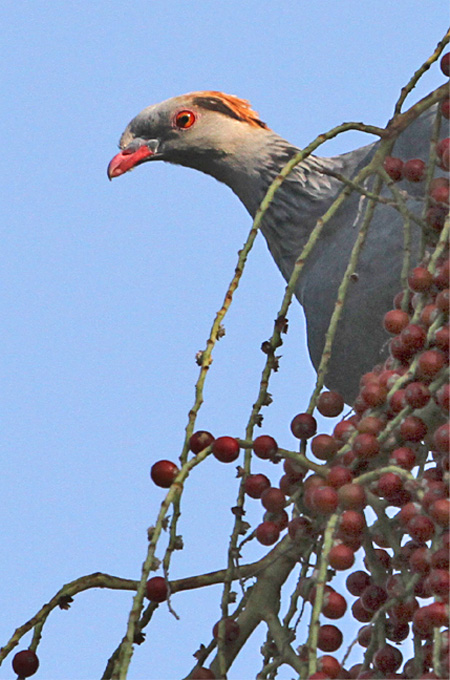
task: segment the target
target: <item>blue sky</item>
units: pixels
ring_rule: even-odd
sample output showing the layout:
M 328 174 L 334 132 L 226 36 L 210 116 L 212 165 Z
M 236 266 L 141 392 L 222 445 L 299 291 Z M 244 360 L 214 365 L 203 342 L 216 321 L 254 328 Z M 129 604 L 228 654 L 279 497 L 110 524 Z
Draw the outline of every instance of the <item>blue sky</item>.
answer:
M 300 147 L 338 123 L 354 119 L 381 126 L 389 119 L 401 87 L 432 51 L 448 26 L 445 1 L 401 0 L 292 2 L 259 0 L 216 2 L 55 2 L 3 0 L 0 17 L 3 28 L 0 77 L 3 100 L 1 319 L 1 447 L 4 464 L 0 484 L 2 520 L 0 645 L 66 582 L 95 570 L 138 579 L 146 547 L 146 528 L 153 523 L 164 493 L 149 482 L 149 467 L 160 458 L 178 458 L 198 372 L 193 356 L 202 349 L 236 264 L 236 254 L 250 229 L 250 219 L 231 191 L 207 177 L 186 169 L 151 163 L 109 184 L 105 171 L 125 124 L 146 105 L 192 90 L 215 89 L 248 98 L 269 126 Z M 258 347 L 270 335 L 285 285 L 259 236 L 226 322 L 226 335 L 216 348 L 197 428 L 242 437 L 265 360 Z M 39 677 L 49 680 L 88 680 L 101 676 L 107 659 L 125 632 L 130 593 L 90 592 L 79 595 L 69 612 L 54 611 L 43 632 Z M 223 568 L 237 489 L 234 468 L 209 459 L 189 478 L 180 525 L 186 547 L 172 561 L 172 578 Z M 181 621 L 177 622 L 162 605 L 143 645 L 136 649 L 129 676 L 132 680 L 174 680 L 188 673 L 196 647 L 209 642 L 212 624 L 219 618 L 220 587 L 202 593 L 180 594 L 173 603 Z M 288 426 L 293 416 L 304 409 L 315 378 L 306 354 L 301 309 L 294 305 L 280 369 L 270 386 L 275 402 L 266 411 L 263 429 L 287 448 L 295 445 Z M 257 675 L 262 631 L 229 674 L 230 680 L 246 680 Z M 337 154 L 373 140 L 356 133 L 340 137 L 324 147 L 323 155 Z M 416 90 L 413 101 L 443 82 L 437 66 Z M 263 462 L 258 468 L 277 482 L 281 470 Z M 262 514 L 256 501 L 248 511 L 249 522 L 258 523 Z M 250 546 L 246 558 L 251 560 L 265 553 L 261 546 Z M 0 667 L 0 679 L 11 678 L 9 659 Z M 288 668 L 279 675 L 284 680 L 292 676 Z

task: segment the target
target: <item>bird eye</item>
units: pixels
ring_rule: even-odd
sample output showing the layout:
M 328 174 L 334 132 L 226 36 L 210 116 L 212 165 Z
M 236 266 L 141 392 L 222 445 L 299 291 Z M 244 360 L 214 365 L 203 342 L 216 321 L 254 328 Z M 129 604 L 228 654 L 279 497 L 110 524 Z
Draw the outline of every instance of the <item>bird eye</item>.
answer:
M 193 112 L 186 110 L 184 110 L 177 113 L 175 117 L 175 124 L 178 128 L 185 129 L 190 128 L 194 123 L 196 119 Z

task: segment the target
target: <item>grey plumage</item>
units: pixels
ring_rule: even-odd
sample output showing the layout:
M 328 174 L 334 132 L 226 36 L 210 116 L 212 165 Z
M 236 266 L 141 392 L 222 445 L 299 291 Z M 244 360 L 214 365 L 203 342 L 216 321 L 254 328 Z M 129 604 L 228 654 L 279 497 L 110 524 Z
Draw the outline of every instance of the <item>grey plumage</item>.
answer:
M 244 100 L 214 92 L 192 94 L 174 98 L 145 109 L 132 120 L 122 136 L 120 146 L 124 150 L 110 162 L 109 176 L 114 177 L 147 160 L 164 160 L 194 168 L 211 175 L 231 187 L 253 218 L 271 182 L 286 163 L 299 150 L 265 126 Z M 325 384 L 328 388 L 338 390 L 349 404 L 357 395 L 360 376 L 386 357 L 388 337 L 382 326 L 383 314 L 392 307 L 393 296 L 399 291 L 403 252 L 403 218 L 394 207 L 378 203 L 347 297 L 335 340 Z M 261 228 L 271 253 L 284 278 L 289 279 L 296 260 L 318 218 L 322 216 L 343 188 L 341 180 L 320 171 L 325 169 L 351 178 L 371 160 L 378 146 L 378 142 L 333 158 L 310 157 L 295 168 L 279 189 L 263 221 Z M 330 318 L 335 304 L 337 292 L 367 206 L 367 198 L 354 191 L 325 227 L 305 266 L 296 288 L 296 296 L 304 309 L 307 322 L 308 347 L 313 364 L 318 368 Z M 431 129 L 436 109 L 429 109 L 397 138 L 392 154 L 404 159 L 417 158 L 428 159 Z M 423 206 L 420 197 L 424 187 L 408 183 L 407 208 L 420 216 Z M 416 259 L 419 229 L 413 224 L 413 263 Z M 381 194 L 393 198 L 386 186 Z M 176 117 L 190 113 L 193 117 L 180 118 Z M 178 123 L 188 123 L 185 127 L 178 127 Z M 407 188 L 402 181 L 398 188 Z

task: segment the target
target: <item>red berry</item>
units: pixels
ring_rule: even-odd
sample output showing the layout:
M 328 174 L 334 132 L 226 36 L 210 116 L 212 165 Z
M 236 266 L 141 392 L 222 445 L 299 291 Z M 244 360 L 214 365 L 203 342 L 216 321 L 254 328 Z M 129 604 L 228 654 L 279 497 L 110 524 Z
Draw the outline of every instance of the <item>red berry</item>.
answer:
M 334 428 L 333 432 L 333 436 L 340 444 L 345 443 L 354 431 L 355 429 L 354 425 L 348 420 L 341 420 Z
M 440 159 L 442 165 L 442 160 L 446 152 L 448 153 L 448 152 L 450 148 L 450 138 L 448 137 L 440 140 L 436 146 L 436 150 L 437 154 Z
M 328 486 L 322 486 L 315 489 L 312 495 L 312 502 L 314 510 L 327 515 L 334 513 L 338 505 L 338 494 L 336 490 Z
M 425 175 L 426 166 L 424 162 L 420 159 L 412 159 L 405 162 L 403 166 L 402 172 L 403 178 L 411 182 L 418 182 L 422 181 Z
M 350 568 L 354 563 L 355 559 L 354 552 L 351 548 L 344 544 L 335 544 L 331 549 L 329 553 L 329 563 L 332 568 L 338 570 L 345 570 Z
M 439 314 L 439 310 L 438 310 L 436 305 L 432 303 L 425 305 L 420 315 L 420 322 L 425 325 L 428 329 L 434 321 L 435 321 Z
M 403 599 L 391 607 L 388 612 L 390 617 L 396 623 L 404 623 L 412 620 L 414 614 L 418 607 L 417 599 L 413 598 L 408 600 Z
M 400 447 L 391 452 L 389 462 L 408 471 L 412 470 L 416 463 L 416 454 L 411 448 L 407 447 Z
M 429 514 L 438 525 L 443 527 L 448 528 L 450 524 L 450 500 L 447 498 L 442 498 L 434 501 L 430 506 L 429 510 Z
M 449 452 L 450 440 L 450 434 L 449 423 L 446 423 L 437 428 L 433 436 L 433 444 L 437 451 L 444 454 Z
M 253 450 L 256 456 L 262 459 L 270 459 L 274 457 L 278 450 L 278 445 L 275 439 L 269 435 L 260 435 L 254 440 L 253 445 Z
M 447 325 L 436 331 L 435 336 L 435 344 L 440 350 L 446 354 L 448 354 L 450 345 L 450 337 L 449 326 Z
M 216 459 L 224 463 L 229 463 L 235 461 L 239 456 L 240 447 L 236 439 L 229 436 L 223 436 L 214 440 L 212 447 L 212 452 Z
M 343 485 L 351 482 L 353 478 L 352 472 L 346 467 L 339 465 L 335 465 L 330 468 L 327 477 L 327 484 L 332 487 L 337 489 L 343 486 Z
M 275 513 L 268 511 L 264 512 L 263 521 L 266 522 L 270 521 L 277 525 L 280 531 L 280 532 L 287 528 L 289 523 L 289 516 L 285 510 L 281 510 Z
M 263 507 L 270 512 L 276 513 L 281 511 L 285 507 L 286 503 L 286 498 L 282 491 L 278 488 L 274 487 L 271 487 L 264 490 L 261 496 L 261 499 Z
M 430 349 L 421 353 L 418 360 L 418 365 L 416 371 L 416 376 L 420 379 L 428 382 L 435 378 L 441 370 L 446 364 L 446 358 L 443 352 L 438 349 Z
M 436 398 L 437 402 L 443 411 L 447 412 L 450 408 L 450 385 L 447 383 L 440 388 L 436 394 Z
M 353 617 L 358 621 L 362 623 L 367 623 L 372 619 L 373 613 L 365 609 L 362 604 L 359 597 L 352 605 L 351 609 Z
M 444 177 L 435 177 L 430 183 L 429 194 L 432 199 L 438 203 L 445 204 L 449 204 L 449 197 L 450 183 L 448 179 Z
M 374 612 L 378 610 L 384 603 L 389 598 L 385 590 L 379 586 L 375 584 L 371 584 L 366 588 L 361 596 L 361 602 L 364 608 L 368 611 Z
M 250 475 L 245 479 L 244 486 L 244 490 L 251 498 L 260 499 L 263 492 L 270 487 L 270 480 L 263 474 L 259 473 Z
M 450 52 L 443 55 L 440 62 L 440 67 L 443 74 L 447 76 L 450 76 Z
M 339 415 L 342 411 L 344 407 L 344 401 L 342 396 L 338 392 L 332 391 L 325 391 L 320 394 L 317 403 L 317 408 L 320 413 L 324 416 L 329 417 L 334 417 Z
M 390 640 L 398 643 L 406 639 L 409 635 L 410 631 L 409 624 L 405 622 L 395 622 L 394 620 L 388 619 L 386 622 L 386 637 Z
M 371 625 L 366 625 L 361 627 L 357 635 L 357 640 L 360 645 L 366 648 L 369 646 L 372 638 L 373 626 Z
M 383 162 L 383 166 L 385 170 L 389 176 L 393 181 L 399 181 L 402 177 L 403 161 L 399 158 L 387 156 Z
M 433 569 L 426 578 L 426 582 L 431 592 L 441 598 L 448 602 L 449 598 L 450 584 L 450 573 L 444 569 Z
M 38 670 L 39 664 L 39 660 L 35 652 L 29 648 L 16 653 L 12 661 L 12 666 L 15 673 L 21 678 L 25 678 L 31 676 Z
M 190 438 L 189 443 L 189 447 L 191 451 L 195 454 L 197 454 L 201 451 L 207 447 L 214 441 L 214 437 L 211 433 L 207 431 L 199 430 L 193 434 Z
M 368 406 L 373 407 L 381 406 L 385 402 L 387 394 L 387 389 L 382 385 L 378 383 L 372 382 L 362 388 L 361 393 L 360 392 L 362 398 L 367 404 Z
M 301 413 L 294 417 L 291 423 L 291 430 L 294 436 L 299 439 L 307 439 L 311 437 L 316 433 L 317 429 L 317 421 L 311 414 L 307 413 Z
M 328 652 L 332 652 L 337 650 L 341 645 L 343 640 L 343 636 L 341 631 L 337 627 L 333 625 L 326 624 L 319 627 L 317 647 L 323 651 Z
M 387 499 L 388 500 L 396 495 L 403 487 L 403 482 L 402 478 L 398 475 L 394 473 L 385 473 L 380 476 L 376 485 L 376 491 L 378 495 Z
M 431 604 L 417 609 L 413 618 L 414 629 L 419 635 L 428 636 L 432 631 L 433 627 L 440 627 L 448 624 L 448 606 L 442 602 L 435 602 Z
M 396 518 L 400 524 L 404 527 L 406 527 L 409 521 L 414 517 L 418 515 L 421 510 L 421 506 L 415 502 L 410 502 L 405 504 L 396 516 Z
M 328 460 L 333 457 L 339 448 L 338 443 L 332 436 L 325 434 L 319 434 L 314 437 L 311 442 L 311 450 L 315 457 L 321 460 Z
M 277 542 L 279 538 L 280 534 L 280 530 L 278 525 L 274 522 L 270 521 L 265 521 L 257 526 L 255 534 L 257 539 L 262 545 L 268 546 L 273 544 Z
M 374 416 L 363 416 L 359 422 L 357 428 L 359 433 L 367 433 L 377 435 L 385 428 L 386 424 L 386 419 Z
M 448 99 L 443 100 L 440 105 L 440 109 L 441 113 L 444 118 L 449 119 L 450 117 L 450 98 L 446 98 Z
M 426 214 L 426 221 L 429 227 L 433 229 L 438 232 L 440 232 L 445 224 L 445 220 L 447 213 L 446 207 L 439 205 L 432 205 L 428 210 Z
M 436 298 L 436 305 L 440 311 L 448 315 L 449 311 L 450 304 L 449 289 L 447 289 L 440 291 Z
M 368 460 L 376 456 L 380 450 L 380 446 L 377 438 L 373 435 L 367 433 L 357 434 L 353 443 L 353 449 L 358 457 L 359 458 L 364 460 Z
M 340 487 L 338 491 L 339 503 L 340 507 L 345 509 L 362 510 L 366 505 L 366 494 L 363 486 L 356 483 L 349 483 Z
M 324 655 L 319 657 L 317 661 L 317 666 L 320 671 L 326 675 L 323 677 L 333 680 L 336 678 L 342 678 L 347 676 L 342 675 L 342 670 L 341 665 L 334 656 L 328 655 Z
M 224 625 L 220 626 L 219 627 L 220 621 L 216 622 L 213 628 L 213 637 L 217 640 L 221 632 L 224 637 L 225 645 L 233 642 L 239 637 L 240 631 L 239 625 L 236 621 L 231 618 L 224 618 Z M 223 628 L 223 632 L 219 630 Z
M 448 546 L 445 548 L 441 548 L 437 550 L 431 556 L 431 568 L 448 569 L 449 567 L 449 555 Z
M 430 571 L 431 559 L 431 555 L 429 549 L 426 547 L 417 547 L 411 554 L 408 561 L 411 569 L 414 573 L 426 574 Z
M 417 515 L 410 520 L 407 525 L 407 530 L 411 537 L 417 541 L 423 541 L 425 542 L 431 539 L 434 535 L 435 530 L 435 526 L 431 519 L 423 515 Z
M 423 420 L 416 416 L 406 416 L 400 425 L 400 433 L 402 437 L 405 441 L 418 442 L 422 441 L 425 436 L 427 432 L 427 427 Z
M 409 321 L 409 316 L 406 311 L 399 309 L 395 309 L 387 312 L 384 317 L 383 323 L 386 330 L 390 333 L 395 335 L 399 333 L 408 325 Z
M 339 527 L 341 532 L 344 534 L 347 534 L 351 536 L 361 534 L 364 530 L 366 526 L 365 516 L 360 512 L 355 511 L 357 510 L 346 510 L 341 514 Z
M 394 673 L 401 665 L 403 660 L 403 656 L 399 649 L 393 646 L 386 644 L 375 652 L 373 659 L 373 663 L 376 669 L 386 676 L 391 673 Z
M 411 382 L 405 389 L 405 400 L 411 407 L 416 408 L 421 408 L 425 406 L 428 402 L 431 396 L 430 390 L 427 386 L 420 382 Z
M 153 465 L 151 469 L 151 480 L 158 486 L 164 488 L 169 488 L 172 484 L 180 469 L 172 462 L 168 460 L 160 460 Z
M 326 592 L 325 591 L 323 604 L 322 609 L 322 614 L 327 618 L 332 619 L 336 619 L 341 618 L 345 614 L 347 607 L 347 603 L 344 597 L 340 594 L 333 590 L 330 591 Z
M 433 284 L 433 277 L 429 270 L 422 266 L 418 266 L 411 271 L 408 277 L 408 281 L 409 287 L 412 291 L 417 292 L 428 292 L 431 288 Z
M 356 596 L 360 596 L 371 582 L 371 578 L 369 573 L 359 570 L 350 574 L 347 578 L 346 582 L 346 586 L 348 590 L 352 595 Z
M 402 343 L 407 350 L 417 351 L 423 348 L 425 344 L 426 340 L 426 333 L 425 329 L 421 326 L 417 324 L 409 324 L 401 331 L 400 338 Z
M 162 577 L 153 577 L 147 581 L 146 586 L 146 595 L 149 600 L 160 603 L 166 600 L 168 595 L 168 586 L 166 580 Z

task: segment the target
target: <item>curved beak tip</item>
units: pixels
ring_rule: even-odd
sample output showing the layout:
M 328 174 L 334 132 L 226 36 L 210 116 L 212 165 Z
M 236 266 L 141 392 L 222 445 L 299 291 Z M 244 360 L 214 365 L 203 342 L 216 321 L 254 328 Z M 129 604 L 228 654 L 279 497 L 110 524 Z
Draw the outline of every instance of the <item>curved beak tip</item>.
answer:
M 120 151 L 110 162 L 107 169 L 107 175 L 110 180 L 123 174 L 132 169 L 137 165 L 154 154 L 155 152 L 150 149 L 147 145 L 142 145 L 135 151 L 130 153 L 125 150 Z

